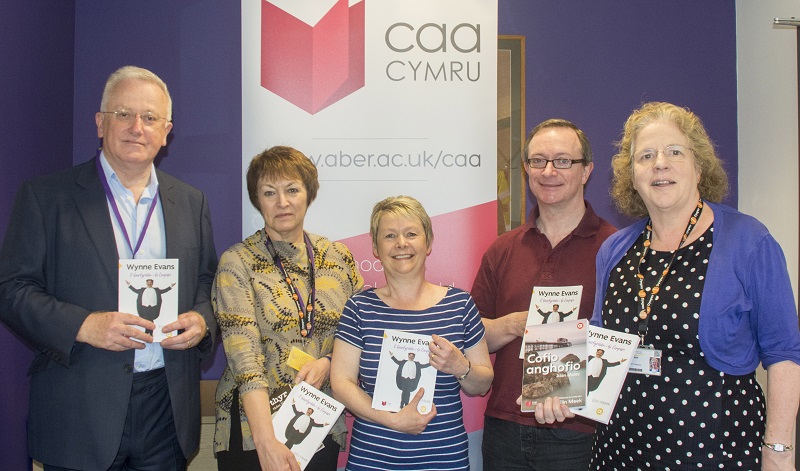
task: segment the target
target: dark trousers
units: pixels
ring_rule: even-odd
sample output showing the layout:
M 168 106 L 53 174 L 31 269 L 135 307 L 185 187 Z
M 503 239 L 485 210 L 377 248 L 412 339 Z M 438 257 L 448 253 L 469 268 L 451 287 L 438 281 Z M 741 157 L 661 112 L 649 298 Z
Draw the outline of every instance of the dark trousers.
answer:
M 591 457 L 591 450 L 594 443 L 594 435 L 561 428 L 550 428 L 522 425 L 512 422 L 486 416 L 484 424 L 482 450 L 484 471 L 584 471 L 588 469 Z
M 587 392 L 591 392 L 597 389 L 601 383 L 602 377 L 588 376 L 587 377 Z
M 230 444 L 227 451 L 221 451 L 216 454 L 219 471 L 257 471 L 261 470 L 256 450 L 243 450 L 243 443 L 241 427 L 241 418 L 239 412 L 239 398 L 238 390 L 232 393 Z M 323 441 L 324 448 L 316 453 L 304 471 L 336 471 L 337 467 L 339 451 L 339 446 L 329 434 Z
M 158 318 L 160 314 L 161 304 L 154 306 L 142 306 L 139 310 L 139 316 L 144 319 L 148 320 L 153 321 Z M 145 333 L 152 335 L 153 331 L 149 329 L 145 329 Z
M 401 377 L 396 380 L 397 387 L 401 390 L 401 397 L 400 408 L 404 407 L 410 402 L 411 394 L 416 390 L 420 380 L 419 378 L 409 378 Z
M 151 371 L 134 374 L 134 380 L 120 447 L 117 456 L 108 471 L 185 471 L 188 466 L 177 439 L 166 376 L 164 368 Z M 73 471 L 63 468 L 43 464 L 44 471 Z

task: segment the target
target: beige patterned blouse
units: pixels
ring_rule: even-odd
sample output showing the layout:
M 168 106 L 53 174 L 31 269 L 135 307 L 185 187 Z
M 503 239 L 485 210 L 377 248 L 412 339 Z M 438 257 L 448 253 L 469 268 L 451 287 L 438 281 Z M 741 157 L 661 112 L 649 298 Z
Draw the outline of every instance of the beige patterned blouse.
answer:
M 316 296 L 314 326 L 311 338 L 301 338 L 297 307 L 281 274 L 266 249 L 266 235 L 263 229 L 229 249 L 222 255 L 212 289 L 212 302 L 221 332 L 228 363 L 216 390 L 216 426 L 214 444 L 215 452 L 229 449 L 232 394 L 238 388 L 240 397 L 255 389 L 266 388 L 271 393 L 282 387 L 291 386 L 297 371 L 285 365 L 292 346 L 296 346 L 317 359 L 332 352 L 335 331 L 347 298 L 363 289 L 363 280 L 347 246 L 316 235 L 308 234 L 313 246 L 316 284 Z M 304 300 L 308 300 L 309 292 L 308 256 L 304 244 L 297 245 L 285 242 L 272 241 L 276 250 Z M 255 447 L 240 399 L 239 405 L 244 450 L 251 450 Z M 330 431 L 334 439 L 343 446 L 346 430 L 343 415 Z M 331 395 L 330 383 L 326 380 L 321 390 Z

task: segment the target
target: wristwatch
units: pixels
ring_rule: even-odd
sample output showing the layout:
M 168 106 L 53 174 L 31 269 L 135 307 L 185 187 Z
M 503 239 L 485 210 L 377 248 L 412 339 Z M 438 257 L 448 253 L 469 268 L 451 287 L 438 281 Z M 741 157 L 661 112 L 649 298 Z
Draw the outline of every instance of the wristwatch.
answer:
M 462 375 L 456 377 L 457 381 L 463 381 L 471 371 L 471 363 L 468 359 L 468 368 L 466 372 Z
M 787 445 L 779 443 L 770 443 L 762 442 L 763 446 L 765 446 L 777 452 L 783 452 L 790 451 L 794 448 L 790 445 Z

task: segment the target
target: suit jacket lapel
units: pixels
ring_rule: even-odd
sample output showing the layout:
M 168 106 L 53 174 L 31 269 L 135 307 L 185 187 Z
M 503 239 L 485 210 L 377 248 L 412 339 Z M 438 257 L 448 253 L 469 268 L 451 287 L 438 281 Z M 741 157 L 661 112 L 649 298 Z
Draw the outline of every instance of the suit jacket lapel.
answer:
M 119 256 L 117 250 L 113 228 L 107 204 L 106 197 L 95 166 L 94 158 L 82 168 L 76 179 L 77 190 L 74 197 L 76 208 L 97 251 L 102 264 L 106 270 L 109 280 L 114 280 L 114 287 L 117 283 Z
M 163 172 L 156 170 L 159 184 L 159 194 L 161 201 L 165 227 L 166 248 L 166 258 L 180 258 L 181 253 L 182 242 L 179 237 L 172 237 L 173 234 L 180 234 L 180 226 L 182 219 L 177 203 L 174 183 L 170 177 Z

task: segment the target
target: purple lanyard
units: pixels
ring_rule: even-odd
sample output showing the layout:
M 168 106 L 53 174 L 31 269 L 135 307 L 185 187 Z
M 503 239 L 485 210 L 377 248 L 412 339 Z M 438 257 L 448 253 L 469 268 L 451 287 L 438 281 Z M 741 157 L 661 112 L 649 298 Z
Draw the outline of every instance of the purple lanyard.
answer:
M 150 222 L 153 213 L 157 204 L 159 197 L 158 190 L 153 198 L 148 211 L 144 225 L 135 247 L 132 246 L 130 236 L 123 221 L 121 214 L 119 210 L 103 169 L 100 160 L 100 153 L 103 148 L 98 148 L 96 156 L 96 166 L 107 198 L 111 206 L 117 221 L 125 238 L 127 245 L 131 251 L 131 258 L 135 258 L 135 256 L 142 244 Z
M 308 303 L 304 305 L 302 297 L 297 287 L 286 270 L 269 236 L 267 234 L 266 246 L 267 250 L 272 257 L 275 264 L 280 271 L 288 288 L 293 292 L 292 297 L 296 305 L 300 326 L 300 333 L 303 338 L 307 338 L 312 334 L 314 321 L 316 294 L 314 262 L 315 263 L 313 247 L 308 235 L 304 232 L 304 239 L 309 262 L 310 282 L 310 295 Z

